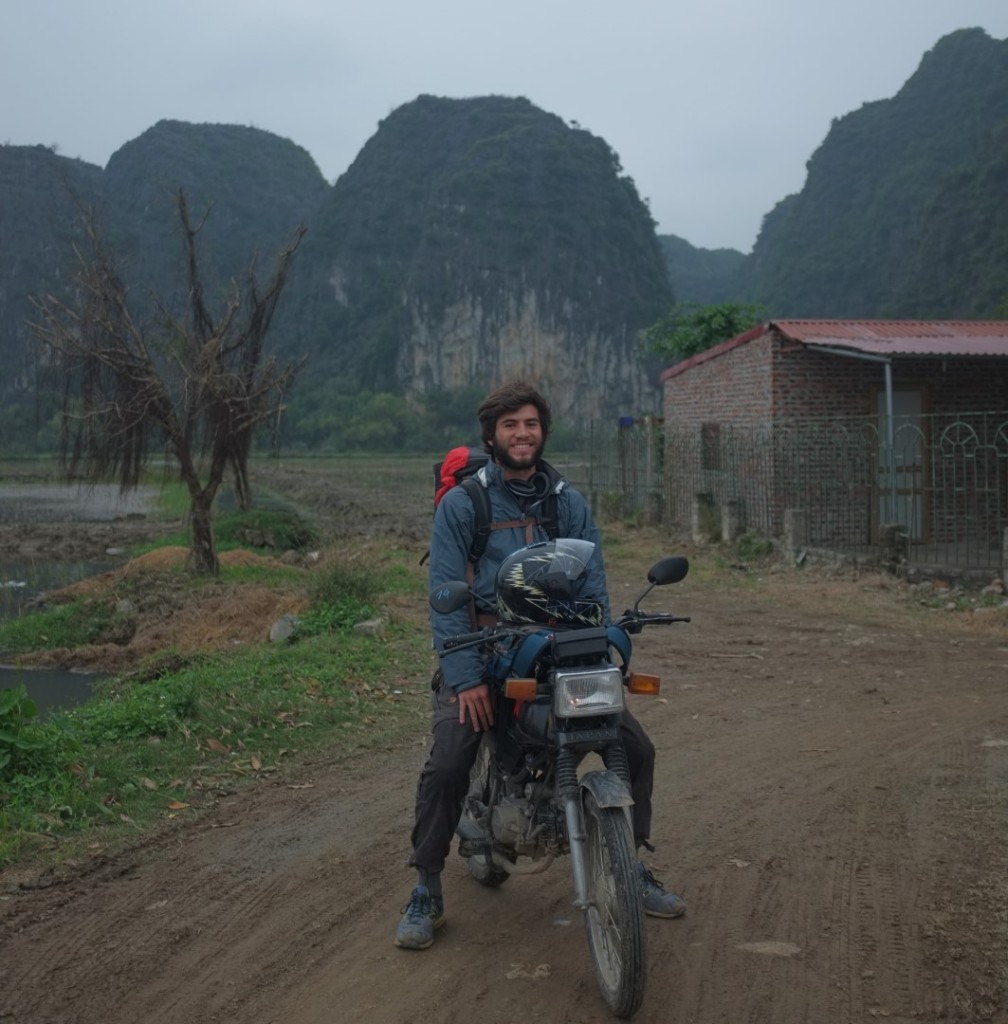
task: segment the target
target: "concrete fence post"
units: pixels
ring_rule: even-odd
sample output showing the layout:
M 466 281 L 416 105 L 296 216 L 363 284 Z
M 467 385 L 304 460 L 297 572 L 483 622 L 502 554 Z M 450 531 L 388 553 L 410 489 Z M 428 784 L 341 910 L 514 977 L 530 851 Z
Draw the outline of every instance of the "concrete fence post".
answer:
M 909 553 L 909 533 L 906 524 L 896 523 L 880 524 L 879 531 L 880 565 L 887 571 L 896 574 L 901 566 L 905 566 Z
M 1002 540 L 1002 555 L 1001 559 L 1002 571 L 1002 582 L 1006 593 L 1008 593 L 1008 528 L 1004 528 Z
M 796 561 L 803 550 L 807 549 L 808 539 L 808 520 L 807 513 L 802 509 L 785 509 L 783 516 L 783 549 L 786 559 L 792 562 Z
M 723 504 L 721 510 L 721 537 L 723 542 L 732 542 L 736 540 L 740 532 L 741 520 L 741 507 L 739 502 L 730 500 Z
M 705 492 L 695 492 L 692 499 L 691 508 L 691 527 L 692 539 L 695 544 L 700 545 L 708 543 L 712 538 L 710 534 L 709 523 L 710 510 L 712 506 L 711 494 Z

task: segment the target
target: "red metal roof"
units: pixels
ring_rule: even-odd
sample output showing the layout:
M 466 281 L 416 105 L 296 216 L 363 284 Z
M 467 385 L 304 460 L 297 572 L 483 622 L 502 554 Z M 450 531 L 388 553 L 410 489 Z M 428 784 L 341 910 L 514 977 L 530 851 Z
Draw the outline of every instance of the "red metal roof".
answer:
M 880 356 L 1003 356 L 1008 356 L 1008 321 L 874 320 L 795 320 L 770 320 L 667 369 L 660 376 L 665 380 L 775 330 L 788 340 L 810 346 L 839 348 Z
M 778 320 L 767 325 L 776 328 L 785 337 L 808 345 L 837 347 L 877 355 L 956 356 L 1008 356 L 1008 321 L 921 321 L 899 320 Z

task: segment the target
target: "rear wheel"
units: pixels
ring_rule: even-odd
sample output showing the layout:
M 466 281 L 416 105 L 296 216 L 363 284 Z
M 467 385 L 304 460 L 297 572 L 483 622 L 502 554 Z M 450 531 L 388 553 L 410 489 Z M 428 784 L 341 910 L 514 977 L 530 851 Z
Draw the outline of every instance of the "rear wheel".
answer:
M 496 888 L 503 884 L 510 876 L 508 872 L 491 863 L 487 863 L 487 858 L 483 855 L 475 855 L 468 858 L 468 869 L 471 877 L 481 885 L 490 888 Z
M 619 1017 L 631 1017 L 642 1004 L 646 980 L 646 936 L 644 912 L 637 877 L 632 832 L 625 810 L 620 807 L 599 807 L 592 795 L 586 792 L 584 798 L 586 869 L 589 905 L 585 915 L 587 936 L 599 988 L 612 1013 Z
M 463 807 L 463 816 L 476 817 L 476 808 L 485 809 L 489 798 L 490 753 L 485 743 L 482 743 L 470 775 L 470 787 Z M 479 884 L 489 888 L 497 888 L 511 877 L 507 871 L 492 863 L 484 853 L 468 856 L 467 864 L 470 875 Z

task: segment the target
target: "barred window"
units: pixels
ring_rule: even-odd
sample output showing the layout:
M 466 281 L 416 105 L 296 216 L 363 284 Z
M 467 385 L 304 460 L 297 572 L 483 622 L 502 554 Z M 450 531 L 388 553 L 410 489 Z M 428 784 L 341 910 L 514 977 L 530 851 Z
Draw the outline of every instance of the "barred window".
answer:
M 722 465 L 720 431 L 720 424 L 708 422 L 701 425 L 701 451 L 702 469 L 707 470 L 722 470 Z

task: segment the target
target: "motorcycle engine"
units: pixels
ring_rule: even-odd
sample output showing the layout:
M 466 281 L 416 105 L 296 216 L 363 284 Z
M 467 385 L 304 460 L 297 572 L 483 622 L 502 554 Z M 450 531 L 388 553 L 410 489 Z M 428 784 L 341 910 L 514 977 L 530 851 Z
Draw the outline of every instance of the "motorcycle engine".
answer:
M 543 856 L 547 851 L 562 852 L 565 846 L 565 829 L 562 817 L 547 800 L 532 805 L 527 798 L 518 796 L 505 796 L 493 807 L 490 825 L 491 833 L 496 844 L 517 854 L 537 858 Z
M 502 846 L 518 853 L 525 853 L 527 844 L 525 838 L 529 830 L 528 803 L 523 797 L 511 796 L 504 796 L 492 809 L 490 828 L 494 840 Z

